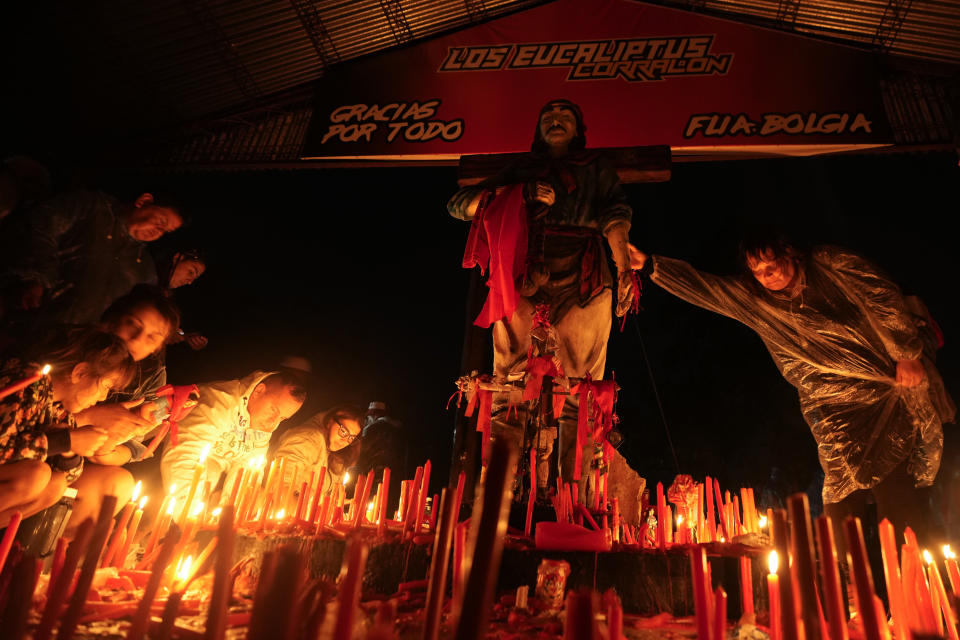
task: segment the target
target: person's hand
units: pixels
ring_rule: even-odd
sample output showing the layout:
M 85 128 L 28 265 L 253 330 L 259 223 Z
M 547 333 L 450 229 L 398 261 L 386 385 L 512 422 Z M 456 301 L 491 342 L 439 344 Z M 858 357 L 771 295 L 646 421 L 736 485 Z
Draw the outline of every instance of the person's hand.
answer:
M 80 417 L 82 423 L 99 427 L 107 431 L 111 440 L 118 442 L 123 442 L 135 436 L 144 434 L 155 426 L 153 422 L 142 417 L 139 410 L 135 412 L 130 409 L 142 405 L 142 399 L 133 402 L 121 403 L 98 404 L 81 412 Z
M 628 248 L 630 260 L 630 267 L 634 270 L 641 270 L 645 266 L 648 256 L 632 244 L 628 244 Z
M 553 205 L 555 201 L 555 193 L 550 184 L 542 181 L 537 181 L 534 187 L 533 200 L 541 203 L 549 207 Z
M 919 360 L 901 360 L 897 362 L 896 373 L 896 380 L 898 384 L 907 387 L 912 387 L 920 384 L 926 379 L 926 374 L 922 364 Z
M 95 426 L 85 426 L 70 431 L 71 447 L 71 451 L 76 454 L 84 457 L 93 455 L 97 453 L 107 440 L 108 434 L 106 430 Z
M 208 343 L 208 339 L 204 336 L 197 333 L 190 333 L 185 336 L 185 340 L 190 348 L 196 351 L 204 349 Z
M 36 309 L 40 307 L 43 299 L 44 289 L 40 283 L 31 281 L 24 284 L 21 291 L 19 303 L 21 309 L 26 310 Z
M 632 307 L 637 294 L 636 285 L 632 271 L 624 271 L 619 274 L 618 283 L 616 317 L 623 317 Z

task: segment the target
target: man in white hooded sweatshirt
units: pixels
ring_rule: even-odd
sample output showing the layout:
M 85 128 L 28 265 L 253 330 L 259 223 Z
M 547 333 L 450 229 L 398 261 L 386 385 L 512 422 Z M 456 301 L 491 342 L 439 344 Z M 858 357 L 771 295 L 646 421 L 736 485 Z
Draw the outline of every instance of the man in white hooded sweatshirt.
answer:
M 179 423 L 178 446 L 167 446 L 162 458 L 161 469 L 165 493 L 169 491 L 171 486 L 176 485 L 175 497 L 178 505 L 183 504 L 199 459 L 204 448 L 209 444 L 205 475 L 201 477 L 200 486 L 207 479 L 215 486 L 222 472 L 230 476 L 237 467 L 258 456 L 265 456 L 272 433 L 282 421 L 291 417 L 301 408 L 307 392 L 296 372 L 270 372 L 256 371 L 241 379 L 208 383 L 199 385 L 200 403 Z

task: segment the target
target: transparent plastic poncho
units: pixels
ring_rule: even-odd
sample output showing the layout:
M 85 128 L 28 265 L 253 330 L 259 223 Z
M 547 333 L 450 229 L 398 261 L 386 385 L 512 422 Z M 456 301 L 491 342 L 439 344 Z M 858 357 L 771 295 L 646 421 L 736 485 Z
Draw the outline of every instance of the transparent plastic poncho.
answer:
M 952 421 L 955 409 L 918 334 L 918 318 L 911 314 L 897 285 L 867 260 L 838 247 L 817 247 L 798 265 L 805 280 L 801 293 L 792 298 L 762 289 L 743 277 L 722 277 L 702 272 L 683 262 L 654 255 L 653 281 L 667 291 L 691 303 L 739 321 L 754 330 L 763 341 L 785 379 L 797 389 L 802 411 L 817 443 L 819 459 L 825 474 L 823 497 L 825 503 L 837 503 L 854 491 L 874 487 L 904 460 L 918 487 L 931 485 L 939 468 L 943 440 L 942 423 Z M 909 388 L 896 384 L 896 361 L 921 358 L 928 377 L 921 385 Z

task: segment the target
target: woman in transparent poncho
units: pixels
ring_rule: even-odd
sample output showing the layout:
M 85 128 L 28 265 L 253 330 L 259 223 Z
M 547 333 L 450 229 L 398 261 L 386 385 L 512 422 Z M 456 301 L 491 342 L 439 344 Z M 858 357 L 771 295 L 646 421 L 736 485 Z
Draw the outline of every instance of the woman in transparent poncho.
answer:
M 760 336 L 785 379 L 797 389 L 802 412 L 816 441 L 819 459 L 825 474 L 823 497 L 826 511 L 835 521 L 864 509 L 869 492 L 876 501 L 879 518 L 888 518 L 900 531 L 906 524 L 923 531 L 924 517 L 915 488 L 931 485 L 939 468 L 943 442 L 942 423 L 952 421 L 955 409 L 930 358 L 924 355 L 915 319 L 908 311 L 899 287 L 869 261 L 839 247 L 817 246 L 808 255 L 797 251 L 783 236 L 765 234 L 741 244 L 741 258 L 750 275 L 723 277 L 701 272 L 682 261 L 645 254 L 631 246 L 632 265 L 665 290 L 693 304 L 740 321 Z

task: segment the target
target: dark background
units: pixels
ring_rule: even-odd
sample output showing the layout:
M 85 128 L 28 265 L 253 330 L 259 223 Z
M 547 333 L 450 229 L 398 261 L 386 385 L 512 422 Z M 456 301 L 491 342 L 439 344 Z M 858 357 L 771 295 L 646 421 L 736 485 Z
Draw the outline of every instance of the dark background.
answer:
M 448 478 L 455 411 L 445 409 L 459 372 L 469 274 L 460 265 L 468 225 L 447 215 L 444 203 L 456 189 L 456 168 L 383 168 L 163 174 L 115 170 L 86 174 L 81 183 L 127 197 L 156 188 L 177 192 L 193 218 L 191 226 L 158 243 L 156 249 L 199 246 L 208 254 L 208 271 L 193 285 L 177 292 L 186 330 L 202 331 L 211 343 L 200 353 L 178 344 L 168 350 L 169 376 L 176 384 L 242 376 L 256 368 L 272 367 L 284 355 L 301 355 L 313 362 L 313 395 L 293 423 L 333 404 L 384 400 L 408 433 L 412 466 L 431 458 L 435 490 Z M 804 243 L 837 243 L 858 250 L 883 266 L 906 291 L 922 296 L 947 336 L 939 367 L 954 395 L 960 388 L 960 365 L 955 344 L 960 327 L 956 290 L 958 262 L 952 230 L 960 184 L 956 155 L 940 153 L 675 164 L 671 182 L 625 186 L 635 212 L 631 240 L 648 251 L 685 259 L 705 270 L 726 274 L 736 271 L 735 249 L 742 229 L 757 222 L 779 224 Z M 801 490 L 816 481 L 817 462 L 813 440 L 799 412 L 795 391 L 783 380 L 757 336 L 730 320 L 693 307 L 646 283 L 640 316 L 629 319 L 622 334 L 617 321 L 610 339 L 607 372 L 613 371 L 622 388 L 617 409 L 626 439 L 621 449 L 631 464 L 651 481 L 670 481 L 676 471 L 666 433 L 670 432 L 682 472 L 717 476 L 725 486 L 763 485 L 775 465 L 783 470 L 787 490 Z M 657 408 L 654 381 L 666 419 L 666 427 Z

